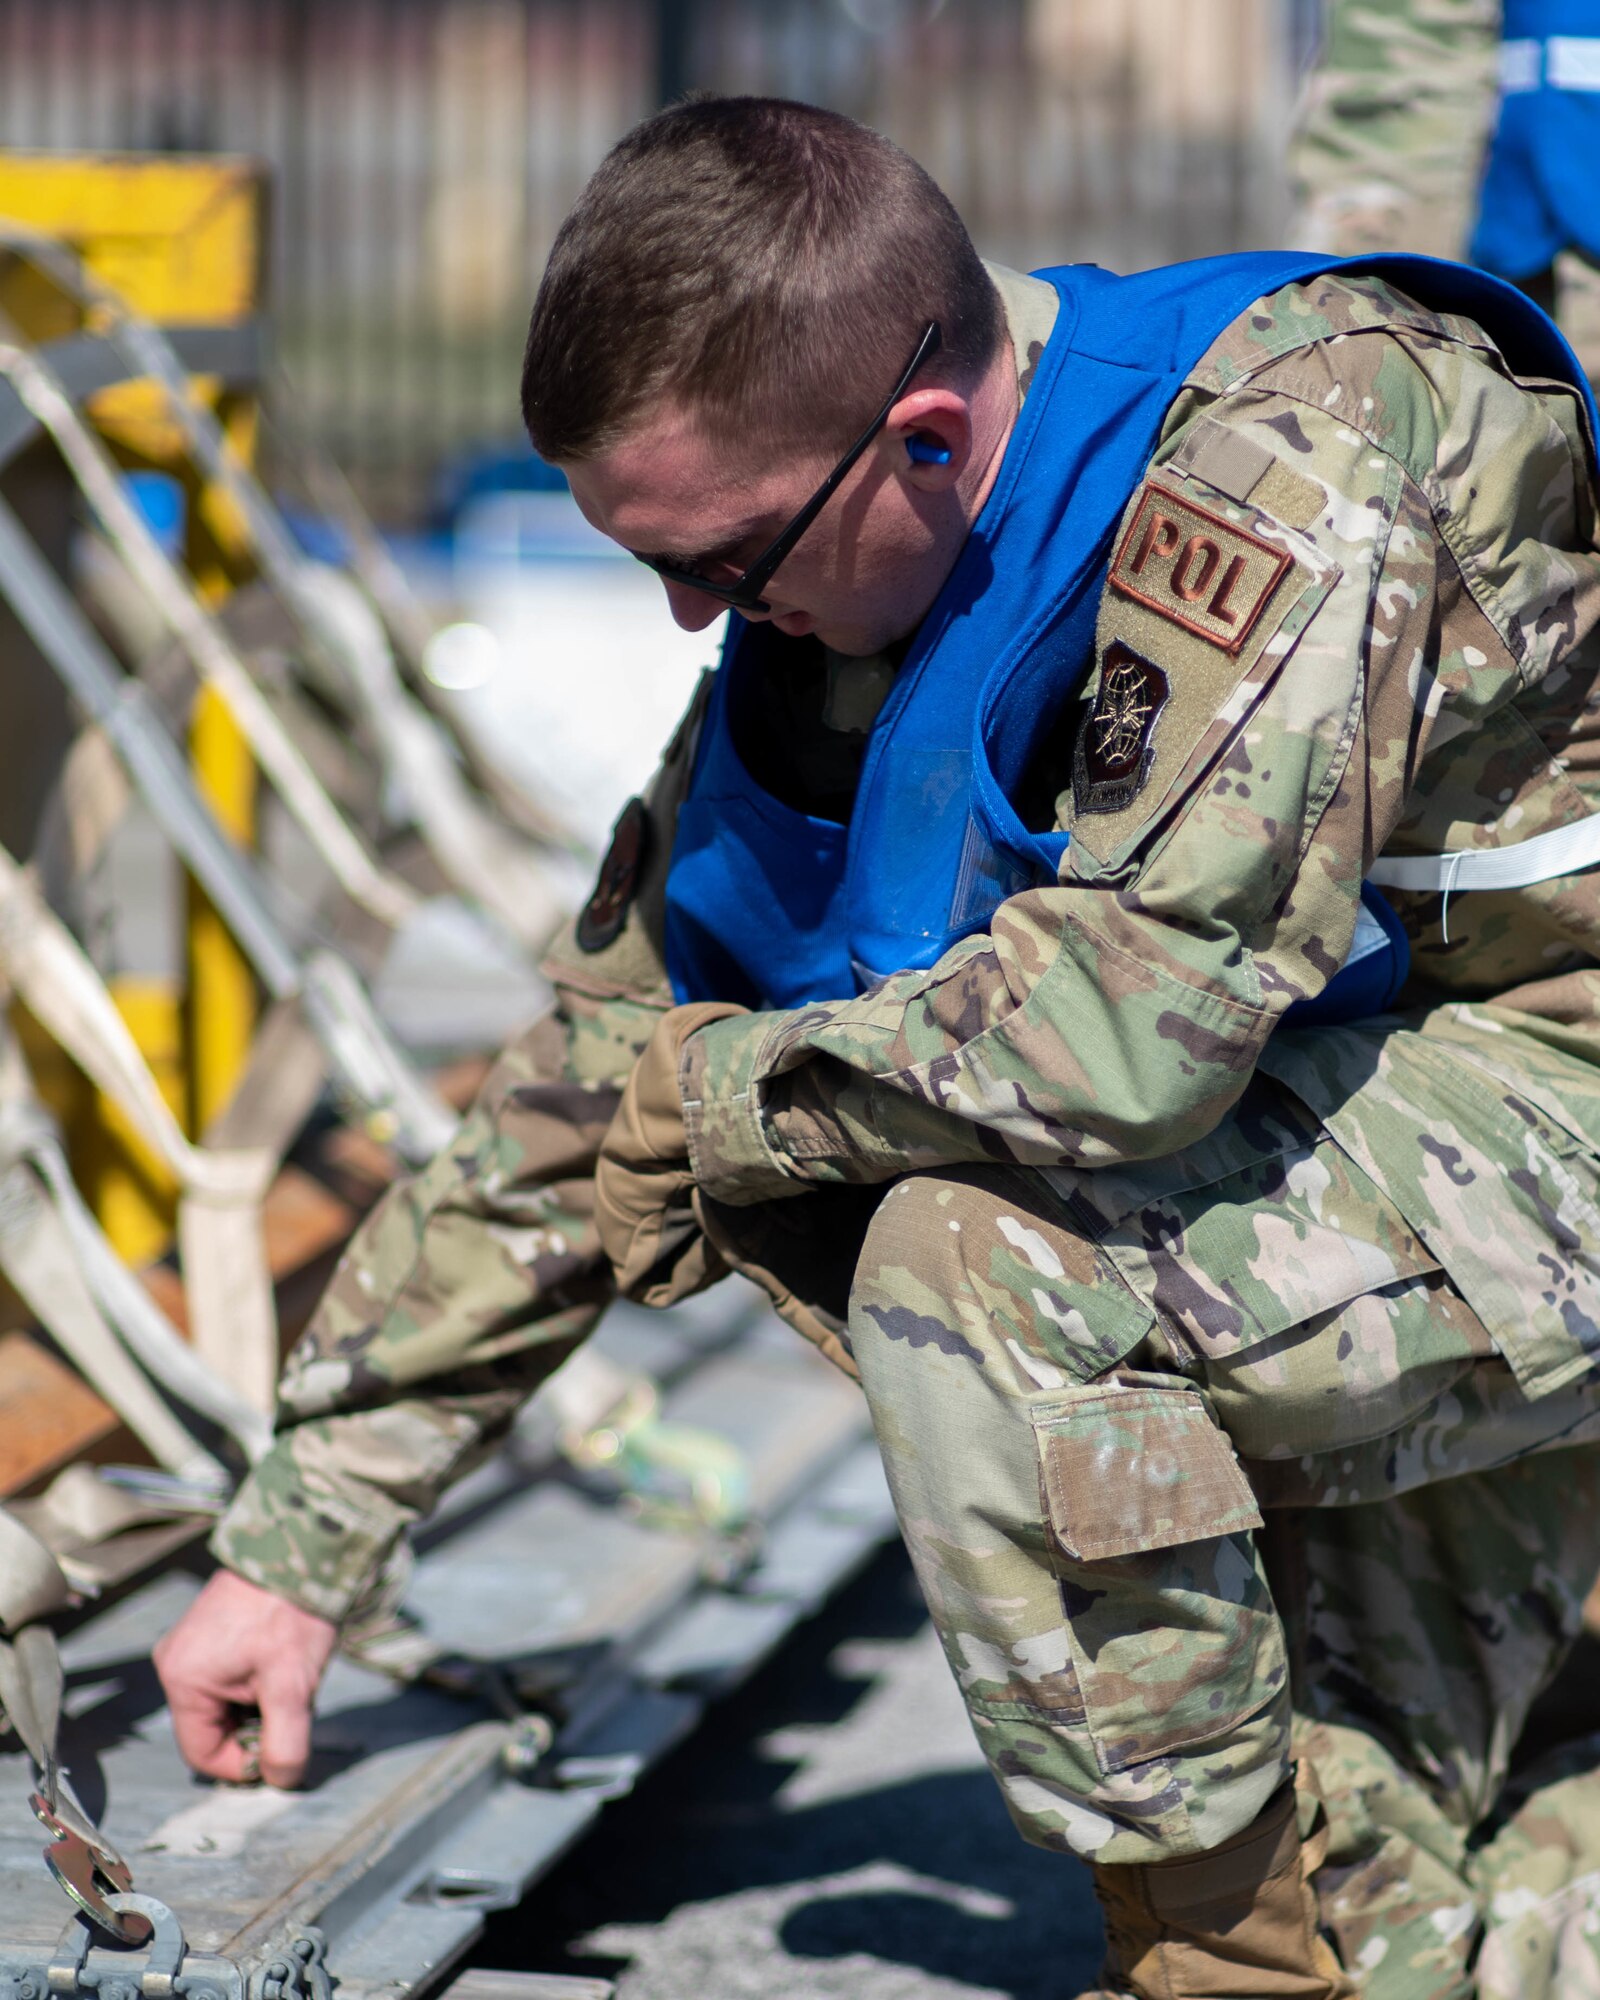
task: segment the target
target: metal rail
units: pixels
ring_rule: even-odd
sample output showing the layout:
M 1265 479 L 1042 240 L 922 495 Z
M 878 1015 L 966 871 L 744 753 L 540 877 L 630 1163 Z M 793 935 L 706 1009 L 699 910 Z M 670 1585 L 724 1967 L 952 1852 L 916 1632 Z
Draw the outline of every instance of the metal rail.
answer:
M 424 1537 L 409 1601 L 424 1634 L 447 1635 L 449 1652 L 430 1678 L 402 1687 L 347 1659 L 337 1661 L 323 1693 L 310 1790 L 296 1794 L 203 1787 L 181 1768 L 146 1660 L 150 1646 L 194 1593 L 193 1576 L 168 1573 L 78 1626 L 62 1643 L 69 1685 L 62 1755 L 146 1893 L 179 1917 L 187 1936 L 174 1974 L 169 1930 L 148 1951 L 106 1951 L 77 1929 L 43 1867 L 24 1803 L 25 1758 L 0 1754 L 0 1995 L 6 2000 L 73 2000 L 95 1975 L 102 2000 L 321 2000 L 319 1942 L 343 2000 L 412 2000 L 443 1980 L 469 1949 L 489 1912 L 512 1906 L 641 1774 L 693 1729 L 709 1701 L 740 1683 L 893 1532 L 893 1518 L 859 1392 L 795 1337 L 725 1286 L 687 1316 L 618 1311 L 599 1336 L 613 1359 L 667 1379 L 666 1417 L 730 1437 L 750 1464 L 759 1546 L 648 1526 L 555 1468 L 552 1415 L 535 1402 L 503 1455 L 465 1482 Z

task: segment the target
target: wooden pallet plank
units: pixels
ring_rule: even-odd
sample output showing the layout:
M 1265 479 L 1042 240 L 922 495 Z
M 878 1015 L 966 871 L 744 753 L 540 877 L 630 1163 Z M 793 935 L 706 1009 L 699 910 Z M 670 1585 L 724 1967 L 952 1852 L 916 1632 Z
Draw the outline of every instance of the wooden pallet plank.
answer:
M 122 1428 L 116 1415 L 78 1376 L 27 1332 L 17 1329 L 0 1335 L 0 1493 L 15 1494 Z
M 149 1454 L 101 1398 L 31 1332 L 19 1328 L 0 1335 L 0 1496 L 20 1493 L 39 1484 L 75 1458 L 146 1463 Z M 343 1199 L 299 1166 L 289 1165 L 278 1174 L 263 1207 L 263 1230 L 277 1297 L 280 1336 L 286 1349 L 302 1332 L 338 1256 L 375 1189 L 369 1189 L 362 1205 Z M 182 1332 L 188 1325 L 179 1274 L 169 1265 L 158 1265 L 140 1274 L 149 1292 Z

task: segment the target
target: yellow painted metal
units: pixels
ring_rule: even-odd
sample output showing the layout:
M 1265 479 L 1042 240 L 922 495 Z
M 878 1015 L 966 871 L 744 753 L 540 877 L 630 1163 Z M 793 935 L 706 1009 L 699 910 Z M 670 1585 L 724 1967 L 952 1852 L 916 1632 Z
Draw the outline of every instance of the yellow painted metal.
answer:
M 67 243 L 137 311 L 162 322 L 230 323 L 249 317 L 259 305 L 263 169 L 243 156 L 112 155 L 6 151 L 0 154 L 0 213 Z
M 261 284 L 265 181 L 260 165 L 242 158 L 0 152 L 0 215 L 64 241 L 135 310 L 163 324 L 237 324 L 258 309 Z M 90 400 L 89 411 L 108 437 L 150 462 L 171 462 L 181 454 L 181 440 L 153 384 L 132 382 L 108 387 Z M 58 292 L 37 274 L 22 268 L 9 275 L 1 295 L 14 319 L 36 340 L 71 330 L 76 316 Z M 220 385 L 210 378 L 196 378 L 194 393 L 215 403 Z
M 241 323 L 260 310 L 267 183 L 260 165 L 244 158 L 0 152 L 0 215 L 65 242 L 135 310 L 165 325 Z M 207 900 L 190 883 L 187 888 L 184 962 L 170 982 L 113 979 L 111 988 L 182 1121 L 197 1136 L 229 1099 L 247 1061 L 257 1013 L 257 990 L 248 966 Z M 227 496 L 199 483 L 155 383 L 129 380 L 101 389 L 88 402 L 87 414 L 126 466 L 174 474 L 187 495 L 186 565 L 208 601 L 219 603 L 251 573 L 242 530 Z M 75 1166 L 117 1248 L 137 1262 L 161 1253 L 170 1239 L 173 1189 L 104 1100 L 84 1104 L 82 1079 L 70 1088 L 58 1077 L 59 1108 L 70 1129 Z M 190 751 L 197 780 L 224 826 L 243 843 L 255 838 L 256 773 L 243 737 L 222 702 L 202 691 L 191 719 Z M 39 342 L 69 334 L 84 323 L 81 310 L 26 264 L 0 258 L 0 303 L 27 336 Z M 214 378 L 195 378 L 190 392 L 216 409 L 233 447 L 248 459 L 254 451 L 257 413 L 253 396 L 226 392 Z
M 160 1257 L 169 1246 L 176 1218 L 177 1184 L 169 1169 L 146 1145 L 113 1102 L 94 1091 L 78 1136 L 83 1190 L 113 1243 L 136 1267 Z M 179 999 L 170 982 L 124 975 L 109 982 L 112 995 L 176 1117 L 183 1118 L 185 1096 L 183 1024 Z
M 247 1063 L 256 1019 L 257 989 L 250 969 L 207 897 L 192 881 L 188 885 L 188 1115 L 190 1131 L 200 1135 L 230 1099 Z M 191 752 L 197 780 L 224 827 L 245 845 L 254 841 L 256 772 L 248 747 L 229 710 L 211 689 L 200 690 L 191 725 Z
M 152 1152 L 115 1103 L 102 1095 L 34 1018 L 18 1005 L 12 1012 L 33 1076 L 60 1125 L 79 1188 L 124 1256 L 138 1266 L 160 1257 L 169 1245 L 175 1223 L 178 1186 L 167 1165 Z M 180 996 L 170 981 L 123 975 L 108 980 L 110 995 L 138 1044 L 169 1107 L 181 1119 L 186 1099 Z

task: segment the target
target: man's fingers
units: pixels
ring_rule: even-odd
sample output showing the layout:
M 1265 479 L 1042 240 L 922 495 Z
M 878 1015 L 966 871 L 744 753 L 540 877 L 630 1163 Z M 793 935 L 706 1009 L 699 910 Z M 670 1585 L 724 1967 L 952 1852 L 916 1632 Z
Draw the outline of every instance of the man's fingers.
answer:
M 245 1783 L 260 1778 L 279 1788 L 293 1788 L 303 1780 L 310 1756 L 312 1693 L 300 1681 L 281 1678 L 260 1685 L 261 1717 L 243 1716 L 237 1704 L 201 1689 L 179 1686 L 168 1699 L 179 1752 L 197 1772 L 226 1782 Z
M 208 1765 L 195 1767 L 224 1782 L 236 1784 L 252 1784 L 261 1776 L 259 1755 L 254 1742 L 255 1723 L 252 1719 L 235 1726 L 215 1753 Z
M 229 1782 L 242 1782 L 249 1775 L 245 1750 L 238 1740 L 239 1712 L 233 1703 L 200 1689 L 188 1688 L 169 1694 L 169 1707 L 178 1749 L 188 1763 L 199 1773 Z
M 260 1695 L 261 1712 L 259 1759 L 259 1775 L 266 1783 L 279 1788 L 294 1788 L 303 1781 L 310 1758 L 312 1715 L 312 1690 L 298 1682 L 275 1678 L 261 1682 Z
M 171 1708 L 178 1748 L 197 1771 L 235 1783 L 263 1777 L 275 1785 L 292 1786 L 302 1781 L 309 1758 L 311 1711 L 317 1687 L 338 1640 L 333 1623 L 224 1569 L 209 1580 L 182 1619 L 158 1644 L 153 1657 Z M 242 1723 L 241 1716 L 257 1706 L 261 1712 L 259 1758 L 254 1739 L 254 1720 Z

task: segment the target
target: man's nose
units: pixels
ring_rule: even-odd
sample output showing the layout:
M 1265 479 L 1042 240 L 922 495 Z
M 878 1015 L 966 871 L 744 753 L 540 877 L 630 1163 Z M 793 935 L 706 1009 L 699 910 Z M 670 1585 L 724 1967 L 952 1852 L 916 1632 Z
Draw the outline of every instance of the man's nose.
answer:
M 727 607 L 704 592 L 663 579 L 663 583 L 673 621 L 682 629 L 693 632 L 705 629 L 723 616 Z

